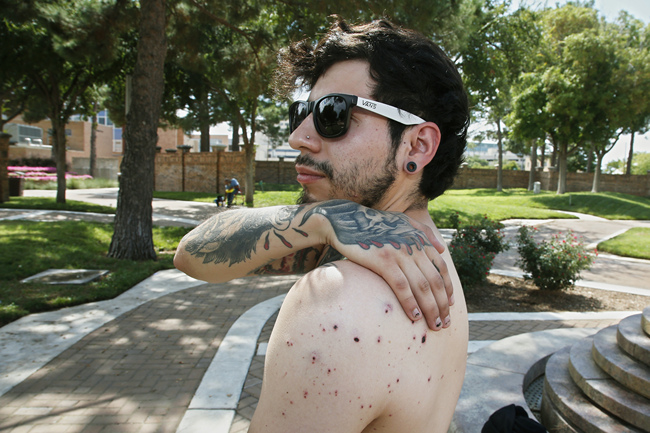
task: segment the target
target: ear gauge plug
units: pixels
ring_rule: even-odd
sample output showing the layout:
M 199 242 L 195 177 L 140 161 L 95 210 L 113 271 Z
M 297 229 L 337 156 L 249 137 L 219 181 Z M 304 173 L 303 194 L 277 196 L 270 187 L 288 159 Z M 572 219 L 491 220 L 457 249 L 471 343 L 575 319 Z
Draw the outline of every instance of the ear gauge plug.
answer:
M 410 173 L 412 173 L 416 171 L 417 169 L 417 165 L 415 162 L 411 161 L 406 164 L 406 170 Z

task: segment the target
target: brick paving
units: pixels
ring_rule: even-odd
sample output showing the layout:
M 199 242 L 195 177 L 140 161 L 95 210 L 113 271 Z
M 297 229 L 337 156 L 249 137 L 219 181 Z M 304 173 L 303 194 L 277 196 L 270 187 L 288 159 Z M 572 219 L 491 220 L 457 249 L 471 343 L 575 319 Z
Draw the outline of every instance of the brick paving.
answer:
M 205 372 L 229 328 L 242 313 L 258 303 L 286 292 L 294 281 L 275 277 L 259 277 L 254 279 L 237 280 L 231 284 L 206 284 L 171 294 L 145 304 L 102 326 L 62 353 L 41 369 L 0 398 L 0 432 L 54 433 L 93 432 L 175 432 L 178 425 Z

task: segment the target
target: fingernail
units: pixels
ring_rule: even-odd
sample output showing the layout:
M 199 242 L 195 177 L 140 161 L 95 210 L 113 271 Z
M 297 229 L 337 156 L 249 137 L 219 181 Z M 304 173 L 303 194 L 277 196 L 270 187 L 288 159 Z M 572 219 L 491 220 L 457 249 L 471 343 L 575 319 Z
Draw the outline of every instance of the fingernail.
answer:
M 455 296 L 453 293 L 449 299 L 449 305 L 452 306 L 454 305 L 455 301 Z
M 418 308 L 414 308 L 412 312 L 413 317 L 416 319 L 418 319 L 419 318 L 421 313 L 420 312 Z
M 435 323 L 436 328 L 440 328 L 440 327 L 442 324 L 440 317 L 438 317 L 436 321 L 436 325 Z
M 450 324 L 450 316 L 448 315 L 444 320 L 444 327 L 448 327 Z

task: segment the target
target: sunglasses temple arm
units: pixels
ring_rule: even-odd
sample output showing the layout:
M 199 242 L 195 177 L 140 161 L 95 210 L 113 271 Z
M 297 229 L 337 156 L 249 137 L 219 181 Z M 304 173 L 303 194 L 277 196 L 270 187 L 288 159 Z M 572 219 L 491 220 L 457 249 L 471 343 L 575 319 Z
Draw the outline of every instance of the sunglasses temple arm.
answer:
M 365 109 L 369 111 L 374 112 L 392 120 L 399 122 L 406 125 L 414 125 L 424 123 L 425 120 L 406 111 L 397 108 L 390 105 L 379 102 L 366 99 L 365 98 L 357 97 L 357 106 Z

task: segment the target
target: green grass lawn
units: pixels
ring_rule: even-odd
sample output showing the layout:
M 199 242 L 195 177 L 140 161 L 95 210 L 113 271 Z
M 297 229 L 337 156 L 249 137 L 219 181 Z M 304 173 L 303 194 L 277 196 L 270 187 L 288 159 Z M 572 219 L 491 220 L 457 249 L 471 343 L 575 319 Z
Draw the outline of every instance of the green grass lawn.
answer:
M 624 233 L 609 240 L 598 244 L 597 249 L 600 251 L 622 256 L 646 259 L 650 259 L 650 228 L 632 228 Z
M 0 327 L 27 314 L 113 298 L 160 270 L 173 268 L 172 254 L 181 238 L 189 229 L 175 227 L 155 227 L 153 233 L 158 260 L 143 262 L 113 259 L 106 256 L 113 232 L 113 225 L 106 224 L 72 221 L 53 222 L 5 221 L 0 224 Z M 112 271 L 101 280 L 82 285 L 50 285 L 39 283 L 21 283 L 20 280 L 49 269 L 104 269 Z
M 449 190 L 442 196 L 429 203 L 429 210 L 435 222 L 440 222 L 442 227 L 446 226 L 446 220 L 448 215 L 453 212 L 459 212 L 461 219 L 475 219 L 484 215 L 493 220 L 501 220 L 515 218 L 531 219 L 558 218 L 573 218 L 572 216 L 554 211 L 558 210 L 588 214 L 608 219 L 635 220 L 650 220 L 650 199 L 641 197 L 615 193 L 590 193 L 586 192 L 558 195 L 552 192 L 545 191 L 539 194 L 535 194 L 525 189 L 510 189 L 498 192 L 494 189 L 471 189 L 467 190 Z

